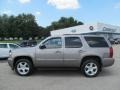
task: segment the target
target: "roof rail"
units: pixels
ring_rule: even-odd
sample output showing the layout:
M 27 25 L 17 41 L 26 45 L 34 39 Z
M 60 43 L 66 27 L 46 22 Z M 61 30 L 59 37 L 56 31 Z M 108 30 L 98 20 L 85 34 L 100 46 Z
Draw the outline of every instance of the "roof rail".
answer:
M 81 34 L 62 34 L 65 35 L 83 35 Z

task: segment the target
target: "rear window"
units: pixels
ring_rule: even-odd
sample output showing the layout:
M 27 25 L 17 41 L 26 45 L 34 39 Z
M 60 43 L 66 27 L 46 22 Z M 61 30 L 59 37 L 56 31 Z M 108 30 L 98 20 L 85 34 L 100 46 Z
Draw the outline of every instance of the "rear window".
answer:
M 109 47 L 107 42 L 106 41 L 103 37 L 87 37 L 89 36 L 85 37 L 85 39 L 90 47 Z

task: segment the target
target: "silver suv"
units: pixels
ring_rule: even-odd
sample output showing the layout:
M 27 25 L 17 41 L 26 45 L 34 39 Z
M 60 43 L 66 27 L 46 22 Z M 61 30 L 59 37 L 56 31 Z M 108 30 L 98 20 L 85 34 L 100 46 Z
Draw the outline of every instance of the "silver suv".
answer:
M 8 60 L 8 62 L 12 69 L 19 75 L 23 76 L 30 75 L 34 69 L 34 68 L 43 67 L 60 67 L 64 68 L 69 67 L 80 68 L 81 72 L 86 76 L 89 77 L 93 77 L 97 76 L 102 69 L 102 67 L 105 67 L 110 66 L 114 64 L 113 53 L 113 49 L 109 41 L 105 39 L 106 38 L 100 36 L 84 35 L 65 35 L 61 36 L 51 36 L 40 42 L 42 43 L 39 44 L 35 47 L 31 47 L 19 49 L 13 50 L 15 51 L 10 52 L 10 56 Z

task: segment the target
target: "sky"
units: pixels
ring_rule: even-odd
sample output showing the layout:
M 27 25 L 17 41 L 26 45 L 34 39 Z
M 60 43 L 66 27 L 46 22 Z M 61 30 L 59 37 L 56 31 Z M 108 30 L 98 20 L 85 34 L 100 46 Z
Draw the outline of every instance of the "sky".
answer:
M 88 24 L 100 22 L 108 24 L 116 25 L 120 26 L 120 0 L 0 0 L 0 14 L 17 15 L 23 13 L 31 13 L 34 15 L 35 15 L 37 23 L 41 26 L 45 27 L 50 25 L 52 23 L 50 22 L 56 21 L 62 17 L 71 17 L 71 16 L 78 20 L 78 21 L 82 21 L 84 24 Z

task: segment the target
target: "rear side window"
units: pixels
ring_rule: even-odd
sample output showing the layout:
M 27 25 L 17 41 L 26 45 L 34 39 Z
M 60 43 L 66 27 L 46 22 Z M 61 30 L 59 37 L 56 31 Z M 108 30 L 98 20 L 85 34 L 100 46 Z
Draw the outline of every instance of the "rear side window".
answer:
M 28 46 L 28 43 L 27 42 L 23 42 L 19 45 L 23 47 L 25 46 Z
M 8 48 L 7 45 L 8 44 L 0 44 L 0 48 Z
M 82 47 L 82 45 L 81 41 L 79 37 L 65 37 L 65 48 L 78 48 Z
M 13 44 L 9 44 L 10 48 L 14 49 L 19 48 L 18 46 Z
M 89 36 L 85 37 L 85 39 L 90 47 L 109 47 L 107 42 L 106 41 L 103 37 L 87 37 Z

